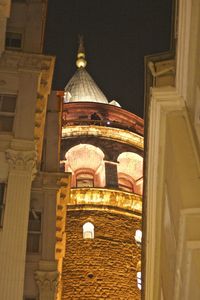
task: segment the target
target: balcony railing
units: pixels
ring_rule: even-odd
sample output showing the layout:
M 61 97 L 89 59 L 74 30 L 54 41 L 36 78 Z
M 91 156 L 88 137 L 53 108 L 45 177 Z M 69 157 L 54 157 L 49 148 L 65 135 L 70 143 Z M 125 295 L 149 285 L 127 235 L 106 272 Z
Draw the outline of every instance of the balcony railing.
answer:
M 143 135 L 143 129 L 140 125 L 136 124 L 124 124 L 120 122 L 107 120 L 98 120 L 84 119 L 80 119 L 66 120 L 64 117 L 63 120 L 62 125 L 65 126 L 72 126 L 77 125 L 88 126 L 92 125 L 108 127 L 112 127 L 130 131 L 136 133 Z
M 70 198 L 68 202 L 69 205 L 73 205 L 90 204 L 110 206 L 117 207 L 129 210 L 131 210 L 139 214 L 141 214 L 142 210 L 142 196 L 132 193 L 126 192 L 119 190 L 100 188 L 72 188 Z

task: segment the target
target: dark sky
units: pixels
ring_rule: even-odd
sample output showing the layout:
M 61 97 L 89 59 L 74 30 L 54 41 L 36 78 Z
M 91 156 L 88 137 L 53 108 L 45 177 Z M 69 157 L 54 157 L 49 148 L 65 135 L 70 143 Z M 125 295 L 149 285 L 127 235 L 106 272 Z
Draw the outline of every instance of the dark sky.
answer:
M 77 48 L 78 35 L 83 33 L 84 37 L 88 66 L 87 64 L 87 70 L 110 101 L 114 99 L 120 103 L 122 107 L 140 116 L 143 116 L 144 88 L 144 56 L 151 54 L 169 50 L 170 46 L 171 16 L 172 4 L 172 0 L 61 0 L 49 0 L 45 38 L 44 52 L 48 54 L 56 55 L 56 65 L 53 84 L 53 89 L 58 90 L 63 90 L 65 86 L 76 70 L 75 64 Z

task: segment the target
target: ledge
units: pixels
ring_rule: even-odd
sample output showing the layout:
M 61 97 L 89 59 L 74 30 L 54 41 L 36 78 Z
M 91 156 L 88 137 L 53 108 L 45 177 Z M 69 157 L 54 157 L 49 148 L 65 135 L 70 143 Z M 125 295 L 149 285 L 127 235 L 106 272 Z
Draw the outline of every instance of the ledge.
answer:
M 70 199 L 67 204 L 70 205 L 79 205 L 88 204 L 108 206 L 116 207 L 121 208 L 126 210 L 130 210 L 140 215 L 142 212 L 142 197 L 139 195 L 122 191 L 118 190 L 111 189 L 97 188 L 74 188 L 76 189 L 71 189 L 71 194 Z

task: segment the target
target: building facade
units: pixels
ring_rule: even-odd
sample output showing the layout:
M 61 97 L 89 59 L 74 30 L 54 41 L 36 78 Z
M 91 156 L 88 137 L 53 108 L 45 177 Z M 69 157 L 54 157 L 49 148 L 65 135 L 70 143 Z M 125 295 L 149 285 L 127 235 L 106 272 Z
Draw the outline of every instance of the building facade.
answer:
M 0 283 L 1 299 L 35 299 L 40 294 L 39 299 L 54 299 L 58 275 L 55 251 L 59 246 L 56 242 L 56 211 L 58 207 L 63 208 L 67 195 L 69 174 L 60 174 L 58 154 L 58 146 L 54 147 L 57 154 L 53 167 L 49 162 L 52 157 L 46 156 L 46 166 L 43 168 L 42 155 L 44 141 L 45 123 L 59 124 L 59 105 L 53 102 L 56 107 L 55 113 L 51 112 L 47 114 L 47 102 L 51 87 L 55 57 L 46 56 L 41 53 L 45 21 L 46 1 L 13 1 L 11 8 L 10 1 L 1 1 L 0 5 L 2 17 L 0 22 L 4 22 L 5 26 L 1 28 L 1 38 L 2 44 L 0 62 L 0 183 L 1 190 L 0 209 L 1 228 L 0 233 L 0 269 Z M 45 144 L 49 145 L 55 142 L 46 129 Z M 56 281 L 55 287 L 53 292 L 53 285 Z M 6 24 L 10 12 L 10 17 Z M 55 155 L 52 150 L 51 155 Z M 51 108 L 51 99 L 49 103 Z
M 174 33 L 175 45 L 175 52 L 152 56 L 147 59 L 147 76 L 146 145 L 145 194 L 144 219 L 145 225 L 144 230 L 145 234 L 144 243 L 145 257 L 144 266 L 144 291 L 143 298 L 148 300 L 189 299 L 200 299 L 199 265 L 200 261 L 200 233 L 199 229 L 200 213 L 199 149 L 200 135 L 199 119 L 200 97 L 199 91 L 200 85 L 199 62 L 200 42 L 200 2 L 191 0 L 181 0 L 176 2 L 176 12 Z
M 55 59 L 42 54 L 42 48 L 47 2 L 38 1 L 14 1 L 10 7 L 10 1 L 4 1 L 2 8 L 4 27 L 0 33 L 3 41 L 0 60 L 0 198 L 0 289 L 2 299 L 10 300 L 84 299 L 140 299 L 141 279 L 141 227 L 143 180 L 143 120 L 122 108 L 116 101 L 109 102 L 85 69 L 86 65 L 85 55 L 82 42 L 80 44 L 77 60 L 77 71 L 67 85 L 64 92 L 51 91 L 51 85 Z M 10 12 L 10 17 L 6 24 Z

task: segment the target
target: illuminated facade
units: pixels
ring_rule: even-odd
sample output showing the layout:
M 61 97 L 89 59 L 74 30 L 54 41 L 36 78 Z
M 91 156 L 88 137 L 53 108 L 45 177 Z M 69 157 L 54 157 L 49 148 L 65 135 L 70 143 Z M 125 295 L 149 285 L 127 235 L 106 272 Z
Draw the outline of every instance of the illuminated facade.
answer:
M 147 58 L 146 119 L 146 168 L 145 173 L 146 185 L 144 198 L 145 206 L 144 230 L 145 234 L 143 242 L 145 253 L 144 267 L 143 296 L 145 300 L 186 300 L 191 299 L 196 300 L 200 299 L 200 176 L 200 162 L 199 158 L 200 142 L 200 62 L 199 58 L 200 48 L 200 2 L 192 0 L 178 0 L 176 4 L 176 12 L 173 35 L 175 47 L 175 52 L 164 53 L 160 55 L 154 55 Z
M 95 299 L 105 298 L 116 299 L 140 299 L 141 275 L 141 224 L 143 180 L 142 176 L 143 160 L 143 122 L 140 118 L 125 110 L 115 101 L 108 101 L 86 70 L 86 61 L 82 43 L 79 49 L 77 63 L 77 71 L 67 85 L 64 93 L 51 91 L 51 87 L 55 58 L 41 54 L 47 1 L 13 1 L 12 5 L 6 0 L 0 6 L 2 14 L 1 41 L 6 41 L 0 45 L 0 129 L 0 282 L 1 298 L 7 300 L 23 300 Z M 10 18 L 6 24 L 10 11 Z
M 109 103 L 105 96 L 98 87 L 86 70 L 85 53 L 81 42 L 77 57 L 77 71 L 67 85 L 64 93 L 62 138 L 61 147 L 61 167 L 63 171 L 71 173 L 71 192 L 70 199 L 67 204 L 66 227 L 65 226 L 66 240 L 65 254 L 63 258 L 59 296 L 63 299 L 110 299 L 140 299 L 141 279 L 141 265 L 140 260 L 142 198 L 143 186 L 143 120 L 129 112 L 122 109 L 116 101 Z

